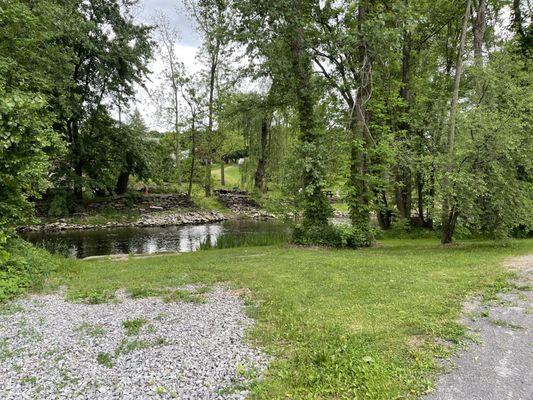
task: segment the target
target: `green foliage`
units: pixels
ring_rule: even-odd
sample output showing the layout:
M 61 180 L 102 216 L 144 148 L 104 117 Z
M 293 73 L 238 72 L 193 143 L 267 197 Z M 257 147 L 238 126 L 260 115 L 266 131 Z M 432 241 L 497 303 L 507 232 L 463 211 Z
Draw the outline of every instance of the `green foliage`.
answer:
M 72 196 L 67 190 L 63 190 L 56 191 L 49 197 L 47 211 L 48 216 L 54 218 L 60 218 L 68 216 L 70 212 L 73 203 Z
M 164 296 L 163 300 L 168 303 L 173 302 L 181 302 L 190 303 L 201 304 L 206 302 L 206 300 L 202 293 L 191 293 L 191 291 L 183 289 L 176 289 L 178 290 L 173 290 L 169 292 Z
M 126 331 L 126 334 L 132 336 L 130 335 L 135 335 L 139 333 L 140 329 L 147 323 L 146 319 L 142 318 L 135 318 L 137 319 L 127 320 L 123 321 L 122 325 Z
M 112 356 L 108 353 L 104 352 L 100 352 L 97 356 L 97 361 L 99 364 L 104 366 L 108 368 L 113 368 L 114 365 Z
M 107 289 L 100 288 L 102 289 L 92 290 L 88 289 L 84 291 L 81 291 L 71 298 L 71 300 L 80 300 L 88 304 L 94 305 L 106 303 L 115 298 L 115 293 Z
M 325 225 L 321 226 L 299 226 L 294 229 L 293 236 L 293 242 L 300 245 L 307 245 L 322 246 L 340 248 L 348 248 L 369 247 L 373 242 L 373 234 L 365 230 L 358 229 L 351 225 Z
M 36 248 L 21 239 L 11 237 L 7 239 L 3 248 L 5 253 L 0 260 L 0 303 L 10 299 L 29 290 L 38 290 L 42 288 L 46 280 L 54 270 L 58 268 L 61 262 L 61 258 L 57 256 L 53 256 L 41 249 Z
M 55 27 L 60 11 L 49 1 L 36 1 L 31 7 L 24 1 L 15 0 L 4 3 L 0 11 L 0 123 L 0 231 L 13 224 L 27 222 L 32 213 L 29 198 L 38 196 L 47 186 L 51 155 L 61 149 L 59 135 L 52 129 L 56 117 L 50 110 L 51 99 L 48 92 L 55 79 L 60 80 L 65 72 L 62 63 L 65 56 L 59 55 L 57 43 L 58 37 Z
M 206 240 L 200 244 L 200 250 L 219 249 L 252 246 L 263 246 L 276 245 L 288 243 L 289 239 L 289 235 L 288 232 L 263 232 L 261 233 L 254 233 L 238 234 L 226 233 L 218 237 L 215 244 L 212 244 L 210 240 Z

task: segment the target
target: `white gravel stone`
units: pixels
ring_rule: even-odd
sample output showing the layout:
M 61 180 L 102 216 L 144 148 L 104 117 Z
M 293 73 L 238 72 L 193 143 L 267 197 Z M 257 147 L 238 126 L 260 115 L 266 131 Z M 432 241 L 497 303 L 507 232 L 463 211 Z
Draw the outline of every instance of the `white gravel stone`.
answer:
M 0 400 L 40 399 L 242 399 L 247 397 L 246 385 L 254 378 L 258 378 L 266 368 L 267 358 L 262 352 L 249 346 L 244 339 L 245 331 L 254 322 L 246 317 L 242 300 L 218 285 L 206 297 L 206 304 L 182 303 L 165 303 L 159 298 L 131 299 L 122 297 L 120 302 L 95 305 L 68 302 L 60 295 L 37 295 L 17 300 L 10 305 L 11 312 L 0 314 Z M 141 318 L 146 320 L 137 334 L 128 335 L 123 325 L 123 321 Z M 111 368 L 98 362 L 99 354 L 108 354 L 112 364 Z M 125 351 L 116 352 L 121 344 L 131 344 Z

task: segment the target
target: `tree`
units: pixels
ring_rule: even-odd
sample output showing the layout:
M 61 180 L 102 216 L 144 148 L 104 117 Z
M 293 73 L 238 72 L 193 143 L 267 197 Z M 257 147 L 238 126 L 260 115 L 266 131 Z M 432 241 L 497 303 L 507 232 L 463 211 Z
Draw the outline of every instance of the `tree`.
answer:
M 69 154 L 60 175 L 67 178 L 67 182 L 72 183 L 77 198 L 81 199 L 85 182 L 83 174 L 87 164 L 86 152 L 87 146 L 93 144 L 94 125 L 86 122 L 99 120 L 96 115 L 106 110 L 105 101 L 117 97 L 122 105 L 134 94 L 134 84 L 142 84 L 142 79 L 148 71 L 147 63 L 152 53 L 152 42 L 150 38 L 151 27 L 136 24 L 129 12 L 134 2 L 124 3 L 118 0 L 88 1 L 68 0 L 63 4 L 67 11 L 61 23 L 65 28 L 65 32 L 61 39 L 61 45 L 71 50 L 74 55 L 69 86 L 63 101 L 56 101 L 59 105 L 60 129 L 69 145 Z
M 165 66 L 163 74 L 164 79 L 162 87 L 163 87 L 161 99 L 166 100 L 165 92 L 167 88 L 170 88 L 171 94 L 171 103 L 169 107 L 161 107 L 169 111 L 169 117 L 174 129 L 174 152 L 177 184 L 180 186 L 182 182 L 181 159 L 180 115 L 180 106 L 179 102 L 181 87 L 183 84 L 183 75 L 184 65 L 179 61 L 175 46 L 179 36 L 177 31 L 171 27 L 167 18 L 163 15 L 159 15 L 156 20 L 160 46 L 159 47 L 163 62 Z
M 203 37 L 203 50 L 207 66 L 208 107 L 207 124 L 207 145 L 209 149 L 205 162 L 205 168 L 204 187 L 206 196 L 211 196 L 212 184 L 211 168 L 213 161 L 215 149 L 213 145 L 213 141 L 215 133 L 215 114 L 217 94 L 216 90 L 219 73 L 221 67 L 220 62 L 223 57 L 229 39 L 227 34 L 231 21 L 231 15 L 226 0 L 188 0 L 186 3 Z
M 51 92 L 62 87 L 69 72 L 68 63 L 71 58 L 71 53 L 57 44 L 62 31 L 55 29 L 64 15 L 63 9 L 57 5 L 46 1 L 37 1 L 30 4 L 25 1 L 14 0 L 3 4 L 0 10 L 0 216 L 0 247 L 6 239 L 6 231 L 11 225 L 26 222 L 32 215 L 31 199 L 39 196 L 49 185 L 51 160 L 63 149 L 59 136 L 53 129 L 56 117 L 51 108 Z
M 465 13 L 462 24 L 461 33 L 459 40 L 459 46 L 455 71 L 455 76 L 453 86 L 453 90 L 450 105 L 449 124 L 447 140 L 447 148 L 446 155 L 448 159 L 446 162 L 447 166 L 444 173 L 443 184 L 443 203 L 442 210 L 443 214 L 442 219 L 443 224 L 441 242 L 446 244 L 451 242 L 459 214 L 459 210 L 451 192 L 449 178 L 455 157 L 455 141 L 456 119 L 457 107 L 461 77 L 463 70 L 463 59 L 468 25 L 468 21 L 470 16 L 471 0 L 467 0 Z

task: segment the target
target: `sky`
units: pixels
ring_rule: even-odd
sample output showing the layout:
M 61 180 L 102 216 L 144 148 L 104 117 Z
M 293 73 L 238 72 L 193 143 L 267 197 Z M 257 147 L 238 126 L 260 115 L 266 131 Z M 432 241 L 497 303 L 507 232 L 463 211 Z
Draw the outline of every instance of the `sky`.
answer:
M 189 72 L 198 72 L 200 65 L 196 60 L 196 56 L 201 43 L 201 36 L 196 32 L 193 21 L 189 17 L 181 0 L 141 0 L 133 11 L 134 19 L 140 23 L 151 25 L 155 23 L 156 14 L 163 14 L 168 20 L 172 28 L 176 29 L 179 33 L 179 39 L 176 45 L 176 50 L 179 58 Z M 161 120 L 157 116 L 157 111 L 155 103 L 145 89 L 138 87 L 135 102 L 132 103 L 131 109 L 137 108 L 141 113 L 145 122 L 149 128 L 163 131 L 169 128 L 168 124 Z M 155 51 L 154 58 L 149 67 L 151 72 L 145 85 L 150 93 L 162 83 L 158 78 L 163 69 L 163 63 Z

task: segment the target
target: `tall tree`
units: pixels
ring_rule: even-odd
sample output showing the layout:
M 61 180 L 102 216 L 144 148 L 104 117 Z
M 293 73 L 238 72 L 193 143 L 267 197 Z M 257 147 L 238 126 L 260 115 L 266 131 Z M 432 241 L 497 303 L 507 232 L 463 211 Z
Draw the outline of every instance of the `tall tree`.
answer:
M 61 22 L 66 15 L 65 11 L 60 5 L 47 1 L 28 2 L 23 0 L 14 0 L 2 3 L 0 11 L 0 249 L 6 237 L 6 231 L 15 224 L 27 222 L 32 217 L 32 206 L 31 199 L 39 196 L 49 185 L 51 161 L 63 147 L 59 136 L 53 129 L 58 117 L 53 110 L 53 92 L 64 90 L 70 71 L 71 51 L 59 44 L 62 33 Z
M 180 98 L 181 86 L 183 83 L 183 66 L 176 53 L 176 44 L 179 38 L 178 32 L 170 26 L 168 18 L 163 15 L 157 15 L 156 20 L 157 29 L 159 40 L 159 50 L 164 63 L 163 82 L 163 95 L 159 96 L 164 100 L 166 99 L 165 93 L 165 89 L 170 88 L 170 95 L 171 101 L 169 107 L 161 107 L 167 111 L 170 111 L 168 116 L 174 129 L 174 153 L 176 172 L 176 180 L 179 187 L 182 182 L 181 158 L 180 115 Z
M 67 28 L 61 43 L 74 53 L 72 73 L 66 97 L 61 103 L 60 114 L 62 129 L 69 144 L 69 166 L 65 171 L 70 183 L 72 181 L 77 198 L 81 200 L 84 183 L 83 173 L 87 163 L 86 150 L 91 145 L 94 126 L 86 121 L 96 121 L 95 116 L 104 109 L 105 101 L 120 95 L 121 103 L 125 103 L 128 98 L 134 94 L 134 84 L 142 84 L 142 79 L 148 71 L 147 63 L 152 53 L 152 42 L 150 38 L 151 27 L 136 24 L 129 12 L 135 2 L 124 2 L 117 0 L 88 1 L 68 0 L 64 4 L 68 11 L 62 25 Z
M 204 161 L 205 165 L 204 187 L 206 196 L 210 196 L 212 191 L 212 180 L 211 171 L 215 150 L 213 144 L 215 132 L 215 115 L 217 96 L 216 87 L 222 59 L 229 39 L 227 34 L 231 21 L 231 13 L 226 0 L 188 0 L 187 4 L 192 15 L 203 37 L 203 50 L 205 55 L 207 71 L 208 100 L 207 131 L 207 144 L 209 150 Z
M 471 0 L 467 0 L 465 12 L 463 19 L 457 55 L 457 60 L 455 68 L 455 75 L 453 83 L 453 88 L 450 106 L 447 141 L 446 147 L 447 149 L 446 154 L 447 158 L 443 181 L 442 232 L 441 243 L 446 244 L 451 243 L 455 229 L 459 212 L 456 202 L 454 200 L 454 195 L 450 186 L 450 176 L 453 167 L 455 156 L 455 136 L 457 107 L 461 78 L 463 70 L 463 60 L 465 48 L 468 25 L 471 9 Z

